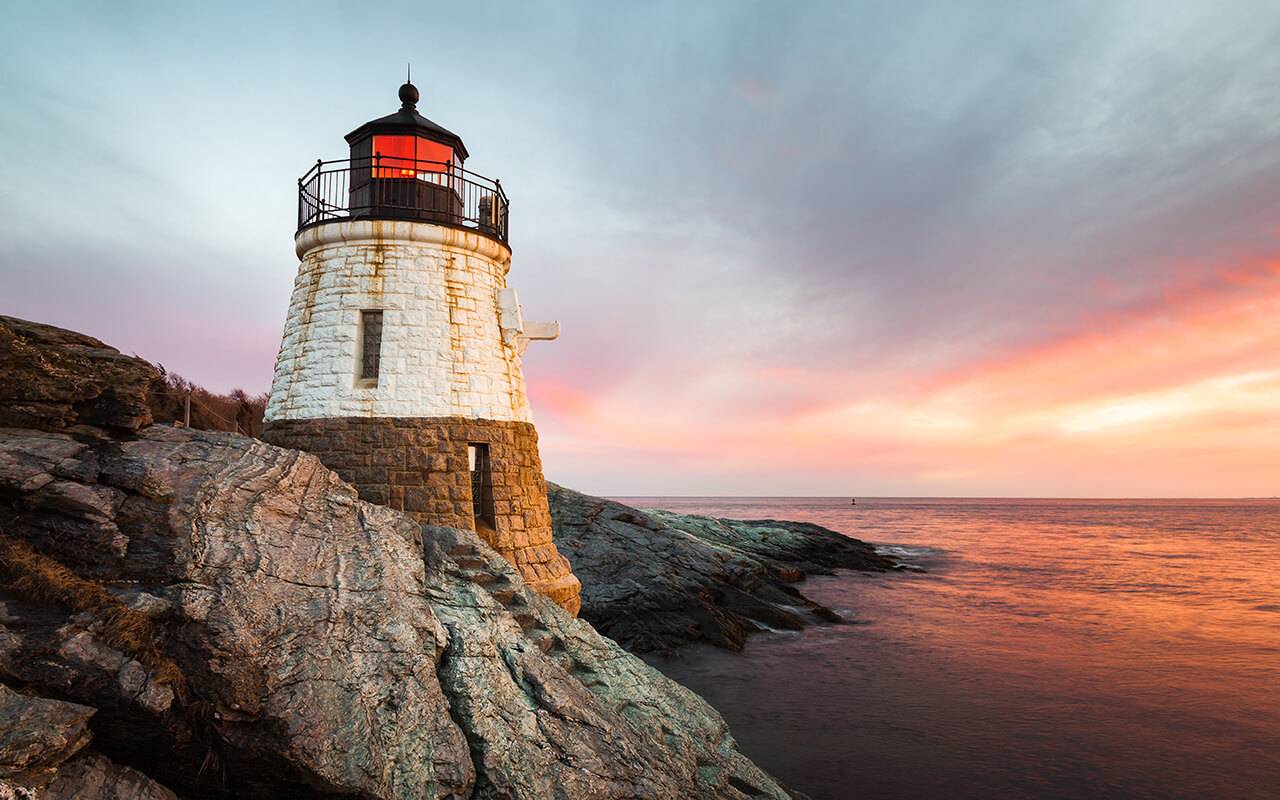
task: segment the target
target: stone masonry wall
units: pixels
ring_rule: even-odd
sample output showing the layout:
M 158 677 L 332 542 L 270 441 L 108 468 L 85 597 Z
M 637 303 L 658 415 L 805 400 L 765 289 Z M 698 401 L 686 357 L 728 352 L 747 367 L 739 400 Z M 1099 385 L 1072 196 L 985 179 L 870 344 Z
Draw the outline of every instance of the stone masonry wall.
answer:
M 528 422 L 483 420 L 455 417 L 429 418 L 336 418 L 297 420 L 269 420 L 264 423 L 263 439 L 277 445 L 310 452 L 354 486 L 362 499 L 410 513 L 423 523 L 474 530 L 518 568 L 530 587 L 576 614 L 579 607 L 580 583 L 554 545 L 545 485 L 534 426 Z M 488 444 L 494 516 L 492 529 L 474 524 L 468 444 Z
M 530 422 L 531 418 L 518 351 L 503 344 L 496 291 L 505 288 L 511 253 L 501 244 L 480 234 L 418 222 L 389 221 L 330 222 L 298 233 L 296 246 L 301 261 L 294 286 L 266 414 L 268 420 L 358 417 L 469 417 Z M 360 379 L 358 363 L 361 310 L 383 311 L 380 375 L 375 382 Z

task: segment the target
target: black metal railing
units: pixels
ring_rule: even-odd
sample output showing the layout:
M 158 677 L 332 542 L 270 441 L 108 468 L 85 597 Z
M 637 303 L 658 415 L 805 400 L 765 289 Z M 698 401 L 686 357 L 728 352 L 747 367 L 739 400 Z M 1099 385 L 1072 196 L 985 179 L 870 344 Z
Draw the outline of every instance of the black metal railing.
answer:
M 335 220 L 386 219 L 430 222 L 479 232 L 506 244 L 508 233 L 508 200 L 499 182 L 480 176 L 454 164 L 383 156 L 318 162 L 298 182 L 298 231 Z

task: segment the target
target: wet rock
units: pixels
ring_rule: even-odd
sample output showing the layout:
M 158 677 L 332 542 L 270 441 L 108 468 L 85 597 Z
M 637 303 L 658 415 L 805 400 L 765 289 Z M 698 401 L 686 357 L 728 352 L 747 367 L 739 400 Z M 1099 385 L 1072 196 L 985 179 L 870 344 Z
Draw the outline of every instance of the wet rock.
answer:
M 655 511 L 641 511 L 610 500 L 589 496 L 548 483 L 548 493 L 557 545 L 583 583 L 581 616 L 632 652 L 669 651 L 689 643 L 704 642 L 734 650 L 742 649 L 749 634 L 766 628 L 795 630 L 817 622 L 842 622 L 839 614 L 803 596 L 792 584 L 810 574 L 828 574 L 837 569 L 884 570 L 896 567 L 893 561 L 875 553 L 871 545 L 812 524 L 771 521 L 739 521 Z
M 803 579 L 804 574 L 830 574 L 836 569 L 875 571 L 896 569 L 896 562 L 876 552 L 873 545 L 812 523 L 774 520 L 737 520 L 657 510 L 643 512 L 675 529 L 683 531 L 714 547 L 741 553 L 756 560 L 763 567 L 779 575 L 799 575 L 795 580 Z

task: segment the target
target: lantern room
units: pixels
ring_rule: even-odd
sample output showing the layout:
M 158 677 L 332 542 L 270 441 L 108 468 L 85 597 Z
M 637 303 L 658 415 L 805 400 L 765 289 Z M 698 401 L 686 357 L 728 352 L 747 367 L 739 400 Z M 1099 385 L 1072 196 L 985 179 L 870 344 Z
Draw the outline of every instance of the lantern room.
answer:
M 468 153 L 460 137 L 418 114 L 415 109 L 420 93 L 410 82 L 400 86 L 399 97 L 402 103 L 400 110 L 393 114 L 366 123 L 347 135 L 352 163 L 368 162 L 373 171 L 371 177 L 381 179 L 447 175 L 462 167 Z
M 408 82 L 399 88 L 400 109 L 396 113 L 367 122 L 345 136 L 351 157 L 340 161 L 319 161 L 299 182 L 299 230 L 330 221 L 370 219 L 419 221 L 474 230 L 506 244 L 507 224 L 507 198 L 499 183 L 467 171 L 463 165 L 469 154 L 459 136 L 417 113 L 418 89 Z
M 406 219 L 448 223 L 462 220 L 464 215 L 463 200 L 458 179 L 467 153 L 460 137 L 418 114 L 415 107 L 420 93 L 410 82 L 399 89 L 401 108 L 396 113 L 364 124 L 345 137 L 350 147 L 351 178 L 350 193 L 352 217 Z

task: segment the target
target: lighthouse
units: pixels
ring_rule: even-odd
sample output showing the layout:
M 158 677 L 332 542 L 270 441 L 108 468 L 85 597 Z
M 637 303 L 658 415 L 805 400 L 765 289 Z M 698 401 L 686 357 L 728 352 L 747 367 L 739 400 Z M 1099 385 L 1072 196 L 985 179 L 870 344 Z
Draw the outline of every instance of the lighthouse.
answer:
M 559 324 L 525 321 L 515 290 L 509 286 L 508 200 L 500 184 L 464 168 L 468 153 L 460 137 L 417 113 L 418 90 L 408 82 L 399 89 L 400 110 L 364 124 L 347 135 L 348 159 L 318 162 L 299 180 L 296 252 L 300 260 L 263 425 L 263 438 L 274 444 L 309 451 L 355 487 L 362 499 L 410 513 L 422 523 L 473 530 L 519 570 L 528 585 L 574 614 L 578 611 L 580 583 L 553 543 L 545 484 L 520 359 L 530 341 L 557 338 Z

